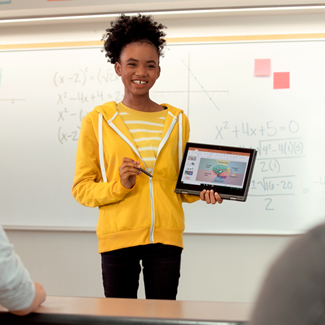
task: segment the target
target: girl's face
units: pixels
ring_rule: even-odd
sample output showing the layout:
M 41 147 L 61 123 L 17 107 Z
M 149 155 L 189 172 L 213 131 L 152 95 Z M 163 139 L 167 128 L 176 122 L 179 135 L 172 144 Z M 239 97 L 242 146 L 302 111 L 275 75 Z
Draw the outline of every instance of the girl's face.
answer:
M 120 76 L 124 85 L 125 91 L 125 96 L 145 96 L 149 96 L 149 91 L 155 83 L 160 74 L 159 57 L 156 49 L 153 45 L 146 43 L 141 43 L 135 42 L 127 45 L 122 51 L 120 55 L 120 60 L 115 65 L 115 70 L 118 76 Z

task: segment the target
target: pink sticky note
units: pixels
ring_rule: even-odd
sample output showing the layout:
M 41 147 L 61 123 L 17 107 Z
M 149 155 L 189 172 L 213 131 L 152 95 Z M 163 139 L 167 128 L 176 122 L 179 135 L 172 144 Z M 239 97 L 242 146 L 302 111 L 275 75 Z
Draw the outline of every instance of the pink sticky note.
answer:
M 255 59 L 254 74 L 256 76 L 269 76 L 271 72 L 271 59 Z
M 276 72 L 274 73 L 274 77 L 273 88 L 276 89 L 289 89 L 290 87 L 290 76 L 289 72 Z

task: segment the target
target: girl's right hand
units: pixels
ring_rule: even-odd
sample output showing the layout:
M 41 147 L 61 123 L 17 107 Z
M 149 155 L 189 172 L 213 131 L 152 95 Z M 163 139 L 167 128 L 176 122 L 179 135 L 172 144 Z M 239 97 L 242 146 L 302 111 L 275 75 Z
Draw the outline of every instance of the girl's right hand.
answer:
M 128 189 L 130 189 L 135 185 L 136 181 L 136 177 L 141 174 L 141 171 L 138 169 L 142 166 L 140 166 L 140 161 L 135 161 L 129 158 L 124 157 L 122 163 L 122 164 L 119 168 L 120 181 L 121 181 L 122 186 Z

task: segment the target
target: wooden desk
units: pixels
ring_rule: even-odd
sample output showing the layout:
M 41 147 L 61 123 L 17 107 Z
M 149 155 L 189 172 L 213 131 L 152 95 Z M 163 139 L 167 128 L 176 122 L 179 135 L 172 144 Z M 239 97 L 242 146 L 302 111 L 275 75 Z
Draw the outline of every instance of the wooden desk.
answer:
M 148 300 L 125 299 L 69 297 L 63 297 L 49 296 L 44 304 L 36 310 L 33 314 L 23 317 L 18 317 L 5 312 L 5 309 L 0 306 L 0 324 L 6 324 L 6 321 L 11 324 L 89 324 L 93 325 L 102 324 L 166 324 L 171 325 L 178 324 L 242 324 L 248 320 L 253 304 L 243 303 L 202 302 L 188 301 Z

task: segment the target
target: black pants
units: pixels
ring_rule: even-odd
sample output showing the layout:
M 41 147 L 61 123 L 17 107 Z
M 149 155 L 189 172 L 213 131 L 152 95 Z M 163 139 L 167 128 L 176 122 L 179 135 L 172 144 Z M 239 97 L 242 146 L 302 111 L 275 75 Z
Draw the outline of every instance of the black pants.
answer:
M 138 246 L 111 251 L 101 254 L 102 260 L 102 270 L 104 290 L 106 297 L 123 298 L 137 298 L 137 294 L 139 283 L 139 276 L 141 271 L 140 260 L 142 260 L 143 274 L 145 289 L 145 294 L 147 299 L 163 299 L 176 300 L 178 284 L 180 275 L 180 267 L 182 248 L 170 245 L 156 244 L 150 244 L 148 245 Z

